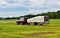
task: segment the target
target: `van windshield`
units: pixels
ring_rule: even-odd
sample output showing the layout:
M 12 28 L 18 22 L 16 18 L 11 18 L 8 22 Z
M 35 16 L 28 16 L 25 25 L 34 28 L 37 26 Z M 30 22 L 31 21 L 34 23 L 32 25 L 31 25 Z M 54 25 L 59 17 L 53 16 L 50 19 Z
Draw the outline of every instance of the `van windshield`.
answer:
M 24 21 L 24 18 L 21 18 L 18 20 L 23 21 Z

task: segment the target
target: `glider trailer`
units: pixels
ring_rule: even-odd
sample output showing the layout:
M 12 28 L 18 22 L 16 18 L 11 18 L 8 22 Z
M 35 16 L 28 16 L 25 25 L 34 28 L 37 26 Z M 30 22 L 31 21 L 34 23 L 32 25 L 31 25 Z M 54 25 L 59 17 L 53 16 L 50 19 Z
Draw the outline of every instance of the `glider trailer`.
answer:
M 37 16 L 29 19 L 27 18 L 21 18 L 16 21 L 17 25 L 20 24 L 25 25 L 26 24 L 31 25 L 29 24 L 34 23 L 34 25 L 41 24 L 41 25 L 46 24 L 50 23 L 49 22 L 49 17 L 47 16 Z

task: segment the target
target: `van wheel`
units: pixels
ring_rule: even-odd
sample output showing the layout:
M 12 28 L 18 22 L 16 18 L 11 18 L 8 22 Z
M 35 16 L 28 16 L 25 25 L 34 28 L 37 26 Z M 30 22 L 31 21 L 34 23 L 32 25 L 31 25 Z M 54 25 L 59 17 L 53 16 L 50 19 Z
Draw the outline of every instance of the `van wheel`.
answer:
M 22 23 L 22 25 L 25 25 L 25 23 Z

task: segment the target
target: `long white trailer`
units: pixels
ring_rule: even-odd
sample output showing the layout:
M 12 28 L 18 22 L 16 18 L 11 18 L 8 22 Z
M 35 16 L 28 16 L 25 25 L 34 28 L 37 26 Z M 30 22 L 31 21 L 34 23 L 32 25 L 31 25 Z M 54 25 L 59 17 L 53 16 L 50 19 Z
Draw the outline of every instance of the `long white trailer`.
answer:
M 27 20 L 28 23 L 34 23 L 35 24 L 40 23 L 41 25 L 45 23 L 47 23 L 45 24 L 49 23 L 49 17 L 47 16 L 38 16 L 36 17 L 35 17 L 28 19 Z
M 44 22 L 44 16 L 39 16 L 35 17 L 28 19 L 27 20 L 28 23 L 33 22 Z

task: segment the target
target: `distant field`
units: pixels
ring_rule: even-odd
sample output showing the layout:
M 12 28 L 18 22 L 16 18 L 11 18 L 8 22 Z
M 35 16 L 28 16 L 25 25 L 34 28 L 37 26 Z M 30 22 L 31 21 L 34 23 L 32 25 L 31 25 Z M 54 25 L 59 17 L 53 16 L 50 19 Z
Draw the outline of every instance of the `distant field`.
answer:
M 50 23 L 48 24 L 44 24 L 43 26 L 39 25 L 35 26 L 33 24 L 29 25 L 16 25 L 16 20 L 0 20 L 0 38 L 60 38 L 60 19 L 50 19 Z

